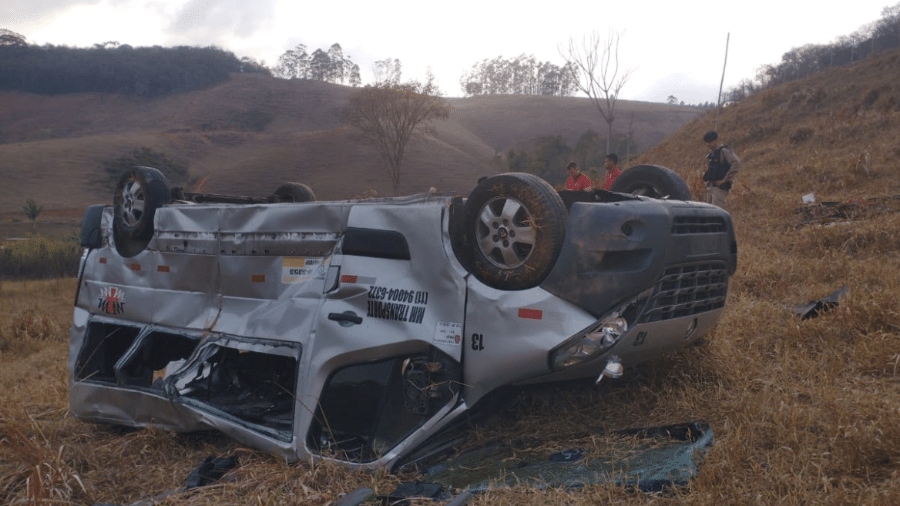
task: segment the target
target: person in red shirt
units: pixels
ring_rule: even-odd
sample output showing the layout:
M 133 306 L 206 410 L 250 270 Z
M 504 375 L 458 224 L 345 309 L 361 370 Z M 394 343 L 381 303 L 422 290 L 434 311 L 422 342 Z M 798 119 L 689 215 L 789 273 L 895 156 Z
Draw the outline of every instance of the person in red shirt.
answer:
M 606 172 L 604 190 L 610 190 L 612 183 L 621 173 L 621 171 L 617 165 L 618 161 L 617 154 L 611 153 L 605 157 L 604 165 Z
M 569 176 L 565 184 L 565 190 L 584 191 L 592 191 L 593 187 L 589 178 L 580 172 L 576 162 L 573 161 L 568 164 L 566 168 L 569 174 Z

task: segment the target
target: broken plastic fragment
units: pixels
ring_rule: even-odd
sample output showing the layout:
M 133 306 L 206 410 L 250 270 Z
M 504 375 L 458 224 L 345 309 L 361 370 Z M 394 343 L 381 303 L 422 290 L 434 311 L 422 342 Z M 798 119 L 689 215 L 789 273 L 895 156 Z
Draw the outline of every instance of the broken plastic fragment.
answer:
M 821 299 L 809 302 L 805 304 L 794 306 L 793 311 L 804 320 L 807 319 L 817 317 L 821 312 L 829 310 L 837 306 L 839 300 L 846 292 L 849 288 L 845 286 L 825 297 Z
M 196 468 L 188 475 L 185 490 L 207 485 L 219 479 L 229 470 L 237 466 L 237 458 L 231 457 L 214 458 L 209 456 Z

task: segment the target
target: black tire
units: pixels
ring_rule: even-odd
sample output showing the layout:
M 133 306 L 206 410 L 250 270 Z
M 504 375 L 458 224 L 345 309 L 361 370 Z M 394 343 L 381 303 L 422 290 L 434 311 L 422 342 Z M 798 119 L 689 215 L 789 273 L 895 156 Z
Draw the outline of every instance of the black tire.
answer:
M 144 250 L 154 234 L 154 217 L 157 209 L 169 203 L 171 199 L 169 183 L 163 174 L 155 168 L 145 167 L 135 167 L 120 178 L 114 196 L 114 240 L 117 251 L 124 257 L 132 257 Z
M 280 185 L 275 191 L 272 196 L 273 200 L 280 203 L 291 202 L 297 203 L 304 202 L 311 202 L 316 200 L 314 193 L 308 186 L 300 183 L 290 182 Z
M 646 164 L 634 166 L 625 170 L 615 180 L 611 186 L 611 191 L 645 196 L 659 199 L 664 198 L 675 200 L 691 200 L 692 195 L 689 186 L 677 173 L 663 166 Z
M 475 277 L 488 286 L 503 290 L 521 290 L 536 286 L 542 282 L 553 268 L 563 244 L 566 232 L 567 214 L 562 200 L 552 186 L 537 176 L 524 173 L 509 173 L 491 177 L 479 184 L 472 192 L 465 203 L 464 216 L 458 232 L 465 235 L 459 243 L 470 249 L 464 262 Z
M 82 220 L 80 234 L 80 245 L 84 248 L 98 248 L 102 246 L 102 236 L 101 225 L 102 215 L 106 205 L 101 204 L 99 205 L 92 205 L 87 208 Z

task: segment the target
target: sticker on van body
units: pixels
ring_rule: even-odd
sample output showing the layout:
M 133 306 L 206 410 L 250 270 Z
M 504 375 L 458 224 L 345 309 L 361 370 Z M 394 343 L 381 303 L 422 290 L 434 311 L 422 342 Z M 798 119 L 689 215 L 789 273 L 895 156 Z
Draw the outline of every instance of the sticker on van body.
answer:
M 434 344 L 438 344 L 459 346 L 462 341 L 462 333 L 463 327 L 462 323 L 457 322 L 439 321 L 436 326 L 432 341 Z
M 282 273 L 281 282 L 285 284 L 299 284 L 324 274 L 324 269 L 328 262 L 321 257 L 284 257 L 282 261 Z

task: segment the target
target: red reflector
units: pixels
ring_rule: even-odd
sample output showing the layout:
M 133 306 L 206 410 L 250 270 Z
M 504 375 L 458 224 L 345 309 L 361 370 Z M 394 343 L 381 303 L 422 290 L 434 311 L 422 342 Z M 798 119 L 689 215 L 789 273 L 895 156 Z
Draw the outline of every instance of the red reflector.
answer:
M 251 277 L 251 281 L 255 283 L 260 283 L 265 282 L 265 275 L 252 275 Z
M 170 267 L 165 265 L 161 265 L 157 267 L 158 272 L 163 272 L 167 273 L 170 272 Z
M 99 263 L 101 264 L 105 264 L 107 263 L 107 259 L 104 257 L 100 257 L 99 259 Z
M 357 283 L 358 279 L 358 275 L 342 275 L 340 279 L 341 284 L 342 283 Z
M 538 320 L 542 319 L 542 310 L 520 308 L 518 311 L 518 317 L 525 319 L 533 319 Z
M 136 271 L 141 271 L 141 265 L 139 264 L 131 264 L 131 270 Z

